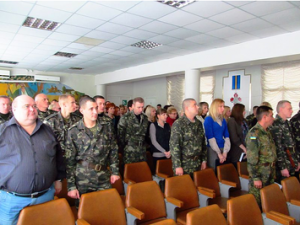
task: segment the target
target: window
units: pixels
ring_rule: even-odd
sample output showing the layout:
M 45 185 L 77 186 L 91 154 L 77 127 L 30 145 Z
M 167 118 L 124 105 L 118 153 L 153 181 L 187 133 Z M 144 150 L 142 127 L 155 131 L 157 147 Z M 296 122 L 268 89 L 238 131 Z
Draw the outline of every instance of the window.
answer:
M 171 76 L 167 77 L 167 83 L 168 87 L 167 88 L 168 100 L 167 104 L 170 105 L 170 104 L 174 105 L 177 109 L 177 110 L 181 111 L 182 110 L 181 107 L 182 101 L 184 100 L 185 94 L 185 76 L 183 75 L 173 75 L 175 76 Z
M 209 104 L 211 104 L 214 98 L 214 94 L 215 78 L 215 71 L 204 71 L 206 72 L 201 72 L 200 81 L 200 96 L 199 98 L 200 102 L 206 102 Z

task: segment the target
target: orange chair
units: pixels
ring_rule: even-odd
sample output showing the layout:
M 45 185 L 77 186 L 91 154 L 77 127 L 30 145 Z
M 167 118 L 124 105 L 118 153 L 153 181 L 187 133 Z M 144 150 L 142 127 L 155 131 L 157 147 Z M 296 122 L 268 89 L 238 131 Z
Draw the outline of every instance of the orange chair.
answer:
M 116 181 L 114 181 L 116 182 L 112 184 L 112 188 L 115 188 L 118 192 L 119 193 L 122 200 L 125 206 L 125 197 L 126 199 L 125 195 L 123 183 L 122 177 L 120 175 L 120 179 Z
M 141 224 L 145 225 L 148 224 L 167 224 L 165 225 L 172 224 L 176 224 L 174 220 L 170 219 L 166 219 L 167 214 L 166 213 L 164 198 L 162 193 L 158 185 L 155 181 L 149 181 L 147 182 L 137 183 L 128 186 L 127 194 L 126 199 L 127 223 L 128 225 Z
M 281 181 L 282 189 L 282 190 L 287 201 L 287 202 L 291 202 L 295 200 L 298 201 L 300 201 L 300 186 L 299 182 L 296 177 L 292 177 L 294 176 L 287 178 Z
M 188 175 L 184 175 L 180 176 L 171 177 L 166 179 L 165 188 L 165 194 L 167 210 L 168 218 L 174 219 L 178 223 L 182 224 L 186 224 L 186 217 L 187 213 L 198 208 L 199 208 L 199 201 L 198 197 L 197 190 L 190 176 Z
M 203 208 L 197 209 L 192 211 L 187 214 L 187 218 L 186 225 L 197 225 L 201 224 L 208 225 L 227 225 L 226 219 L 225 218 L 222 213 L 220 209 L 217 205 L 212 205 Z
M 104 190 L 82 194 L 79 205 L 77 225 L 85 225 L 89 224 L 94 225 L 112 225 L 110 224 L 126 225 L 125 211 L 125 207 L 121 199 L 119 194 L 116 189 L 115 188 Z
M 221 190 L 221 194 L 222 196 L 227 198 L 236 197 L 241 195 L 248 194 L 248 189 L 246 190 L 242 189 L 242 187 L 248 186 L 246 185 L 241 186 L 241 184 L 237 171 L 233 165 L 234 164 L 228 163 L 230 164 L 221 165 L 217 167 L 217 173 L 220 184 Z
M 249 173 L 247 167 L 247 162 L 237 162 L 237 169 L 239 176 L 242 188 L 241 186 L 242 191 L 243 190 L 248 190 L 249 192 Z
M 217 204 L 220 208 L 223 214 L 227 212 L 227 202 L 228 198 L 225 198 L 221 196 L 221 194 L 218 180 L 213 169 L 209 168 L 204 170 L 194 172 L 193 176 L 195 185 L 198 189 L 200 201 L 200 206 L 201 208 L 209 205 Z
M 284 195 L 281 191 L 279 186 L 277 184 L 273 184 L 265 187 L 260 190 L 261 197 L 261 201 L 263 213 L 263 216 L 268 218 L 277 216 L 280 220 L 278 221 L 283 224 L 299 224 L 294 222 L 296 221 L 299 222 L 300 218 L 300 209 L 299 205 L 290 204 L 292 203 L 287 204 Z M 298 204 L 298 201 L 294 202 Z
M 28 225 L 37 224 L 50 225 L 54 224 L 59 225 L 74 225 L 75 223 L 75 219 L 70 207 L 66 199 L 58 199 L 41 204 L 30 206 L 23 209 L 20 214 L 17 225 Z
M 173 176 L 172 161 L 171 159 L 166 159 L 162 160 L 158 160 L 157 162 L 156 171 L 156 175 L 160 177 L 165 179 L 169 177 L 171 177 Z

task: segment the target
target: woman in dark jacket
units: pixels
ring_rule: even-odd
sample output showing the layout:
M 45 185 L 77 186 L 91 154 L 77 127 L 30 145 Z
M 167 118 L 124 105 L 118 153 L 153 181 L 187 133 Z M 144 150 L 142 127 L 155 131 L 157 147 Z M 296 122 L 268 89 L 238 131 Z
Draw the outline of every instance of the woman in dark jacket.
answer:
M 245 142 L 245 138 L 247 133 L 249 129 L 246 120 L 244 119 L 245 113 L 245 106 L 242 104 L 236 103 L 232 109 L 231 116 L 228 121 L 228 125 L 227 123 L 228 128 L 231 145 L 231 149 L 229 152 L 230 158 L 232 163 L 236 165 L 240 158 L 242 153 L 246 153 L 247 151 Z

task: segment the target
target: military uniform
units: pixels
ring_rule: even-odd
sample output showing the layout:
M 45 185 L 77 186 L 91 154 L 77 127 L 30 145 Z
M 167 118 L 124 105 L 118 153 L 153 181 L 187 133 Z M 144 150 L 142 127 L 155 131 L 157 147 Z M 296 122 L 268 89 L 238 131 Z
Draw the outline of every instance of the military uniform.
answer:
M 66 160 L 68 190 L 70 191 L 76 189 L 78 190 L 80 194 L 104 189 L 111 188 L 110 179 L 111 174 L 119 176 L 119 171 L 118 148 L 113 133 L 111 124 L 102 121 L 97 121 L 96 126 L 90 129 L 86 128 L 82 119 L 71 127 L 68 131 L 66 143 L 66 152 L 65 156 Z M 110 170 L 107 169 L 109 165 Z
M 175 121 L 172 126 L 171 130 L 170 145 L 174 175 L 176 168 L 182 167 L 184 174 L 188 174 L 192 176 L 193 172 L 201 169 L 201 163 L 207 161 L 207 148 L 205 139 L 205 135 L 202 123 L 197 119 L 195 117 L 195 122 L 191 122 L 185 115 Z
M 132 110 L 131 111 L 122 116 L 119 121 L 118 128 L 118 136 L 120 148 L 124 151 L 124 157 L 123 155 L 124 164 L 132 163 L 137 162 L 146 161 L 146 152 L 145 137 L 147 132 L 148 124 L 148 118 L 144 113 L 140 114 L 140 122 Z
M 276 119 L 275 119 L 273 124 L 270 128 L 276 147 L 277 155 L 278 158 L 277 163 L 277 177 L 279 182 L 283 178 L 280 171 L 286 169 L 289 171 L 290 175 L 295 175 L 295 169 L 297 168 L 299 160 L 299 156 L 295 150 L 295 141 L 294 141 L 292 132 L 291 127 L 288 120 L 284 121 L 279 115 L 276 115 Z
M 291 126 L 294 139 L 296 147 L 296 151 L 299 156 L 300 154 L 300 110 L 298 113 L 291 118 L 290 122 Z
M 7 114 L 1 114 L 0 112 L 0 124 L 1 124 L 11 119 L 12 115 L 13 116 L 11 112 L 9 112 L 7 116 Z
M 248 125 L 251 125 L 252 120 L 255 118 L 254 114 L 251 114 L 247 116 L 246 119 Z
M 63 151 L 63 154 L 65 154 L 65 142 L 67 138 L 67 132 L 70 127 L 81 119 L 81 118 L 71 112 L 70 116 L 68 120 L 66 120 L 62 117 L 61 112 L 56 112 L 58 113 L 51 114 L 50 116 L 46 117 L 44 121 L 42 122 L 50 126 L 54 132 L 57 138 L 60 143 L 61 147 Z
M 52 114 L 57 113 L 57 111 L 47 109 L 47 111 L 45 112 L 41 111 L 38 109 L 37 108 L 38 114 L 38 118 L 43 122 L 45 118 L 46 118 Z
M 260 189 L 259 189 L 254 186 L 254 181 L 262 181 L 262 187 L 269 185 L 274 183 L 275 173 L 275 163 L 277 158 L 276 155 L 276 147 L 271 134 L 268 130 L 266 132 L 263 128 L 258 122 L 248 133 L 246 137 L 247 159 L 247 166 L 249 174 L 250 179 L 249 180 L 249 193 L 254 195 L 260 207 L 261 207 L 260 193 Z

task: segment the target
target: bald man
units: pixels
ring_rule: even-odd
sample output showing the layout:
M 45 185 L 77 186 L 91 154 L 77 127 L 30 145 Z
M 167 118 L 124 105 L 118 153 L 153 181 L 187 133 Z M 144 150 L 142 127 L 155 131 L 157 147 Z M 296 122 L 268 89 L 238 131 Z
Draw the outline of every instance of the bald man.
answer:
M 14 116 L 7 122 L 0 125 L 0 218 L 0 224 L 16 224 L 21 210 L 27 206 L 38 204 L 53 200 L 54 196 L 54 192 L 59 193 L 62 187 L 61 180 L 66 177 L 65 171 L 65 167 L 60 146 L 54 135 L 50 127 L 42 123 L 37 117 L 37 107 L 35 101 L 30 97 L 26 95 L 22 95 L 13 100 L 12 109 Z
M 50 110 L 48 109 L 49 105 L 49 101 L 47 96 L 45 94 L 39 93 L 35 98 L 35 102 L 37 107 L 38 117 L 42 122 L 45 118 L 54 113 L 56 113 L 56 111 Z

